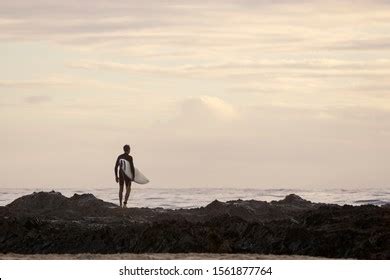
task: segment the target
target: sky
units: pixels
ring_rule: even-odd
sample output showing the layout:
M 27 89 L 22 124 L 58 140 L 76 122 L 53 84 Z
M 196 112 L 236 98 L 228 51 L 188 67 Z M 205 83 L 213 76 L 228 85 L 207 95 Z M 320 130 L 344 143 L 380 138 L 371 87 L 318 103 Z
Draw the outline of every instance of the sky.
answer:
M 79 187 L 114 187 L 114 163 L 124 144 L 130 144 L 135 165 L 151 180 L 150 187 L 286 187 L 323 188 L 390 187 L 390 1 L 371 0 L 339 1 L 258 0 L 172 1 L 164 0 L 124 1 L 98 0 L 66 1 L 32 0 L 0 0 L 0 188 Z

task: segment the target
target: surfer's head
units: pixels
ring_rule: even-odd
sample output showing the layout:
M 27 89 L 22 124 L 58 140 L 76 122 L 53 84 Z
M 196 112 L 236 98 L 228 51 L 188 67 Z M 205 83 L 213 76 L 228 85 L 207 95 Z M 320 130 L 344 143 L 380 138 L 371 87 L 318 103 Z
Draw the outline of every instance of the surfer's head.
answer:
M 130 146 L 126 144 L 123 148 L 124 152 L 128 154 L 130 153 Z

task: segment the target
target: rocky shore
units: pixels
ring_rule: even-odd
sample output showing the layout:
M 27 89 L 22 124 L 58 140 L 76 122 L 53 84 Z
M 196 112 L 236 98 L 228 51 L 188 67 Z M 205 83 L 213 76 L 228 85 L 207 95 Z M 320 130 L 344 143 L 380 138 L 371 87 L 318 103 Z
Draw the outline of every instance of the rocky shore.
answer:
M 331 258 L 390 259 L 390 207 L 387 205 L 380 207 L 370 205 L 356 206 L 313 203 L 293 194 L 286 196 L 283 200 L 269 202 L 253 200 L 239 200 L 224 202 L 214 201 L 204 207 L 191 209 L 135 208 L 122 209 L 113 204 L 98 199 L 91 194 L 77 195 L 68 198 L 57 192 L 40 192 L 18 198 L 8 205 L 0 208 L 0 253 L 33 254 L 64 254 L 177 253 L 259 254 L 288 255 L 301 255 Z

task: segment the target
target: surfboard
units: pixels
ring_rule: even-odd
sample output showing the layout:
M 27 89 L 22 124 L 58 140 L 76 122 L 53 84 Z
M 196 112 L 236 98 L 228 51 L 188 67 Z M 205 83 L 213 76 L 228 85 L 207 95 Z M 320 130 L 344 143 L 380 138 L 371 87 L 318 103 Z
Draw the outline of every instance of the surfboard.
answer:
M 132 180 L 136 183 L 141 184 L 146 184 L 150 181 L 149 180 L 138 168 L 135 168 L 135 176 L 133 177 L 133 175 L 131 171 L 130 164 L 127 160 L 121 158 L 119 162 L 121 170 L 130 178 L 133 178 Z

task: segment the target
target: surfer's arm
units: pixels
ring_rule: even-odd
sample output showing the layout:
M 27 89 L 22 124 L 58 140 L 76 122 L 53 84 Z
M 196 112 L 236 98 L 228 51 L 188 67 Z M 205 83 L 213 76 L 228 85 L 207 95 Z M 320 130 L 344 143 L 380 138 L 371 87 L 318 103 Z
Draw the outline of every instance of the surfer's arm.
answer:
M 135 178 L 135 170 L 132 156 L 131 158 L 130 165 L 131 167 L 131 171 L 133 176 L 134 177 L 130 179 L 134 180 Z
M 118 174 L 119 160 L 119 156 L 116 161 L 116 163 L 114 169 L 115 178 L 117 179 L 119 177 Z

